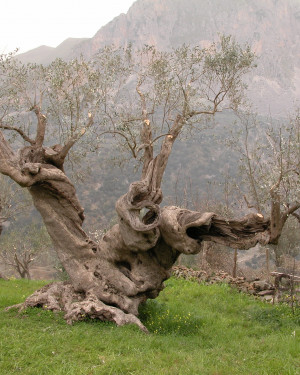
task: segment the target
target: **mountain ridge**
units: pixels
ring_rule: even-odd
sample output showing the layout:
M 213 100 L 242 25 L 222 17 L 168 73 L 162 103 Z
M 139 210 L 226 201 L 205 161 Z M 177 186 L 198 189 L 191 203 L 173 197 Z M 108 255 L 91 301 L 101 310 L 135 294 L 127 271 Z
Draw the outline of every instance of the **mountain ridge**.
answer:
M 89 58 L 107 44 L 113 44 L 118 47 L 130 44 L 137 48 L 141 47 L 145 44 L 154 45 L 159 49 L 166 50 L 184 43 L 193 45 L 197 44 L 204 47 L 217 40 L 219 34 L 232 35 L 240 43 L 249 43 L 252 50 L 258 55 L 257 67 L 249 77 L 248 82 L 250 99 L 259 113 L 286 116 L 300 97 L 300 2 L 296 0 L 281 1 L 275 0 L 217 0 L 136 0 L 126 14 L 122 13 L 100 29 L 93 37 L 80 39 L 70 38 L 53 50 L 48 50 L 46 56 L 39 58 L 37 49 L 18 55 L 18 58 L 24 62 L 48 63 L 58 57 L 65 59 L 74 58 L 82 54 Z
M 69 59 L 73 52 L 73 48 L 81 43 L 85 41 L 90 38 L 68 38 L 65 40 L 56 47 L 52 47 L 45 45 L 40 46 L 24 53 L 20 54 L 16 56 L 21 62 L 26 63 L 48 64 L 57 58 Z

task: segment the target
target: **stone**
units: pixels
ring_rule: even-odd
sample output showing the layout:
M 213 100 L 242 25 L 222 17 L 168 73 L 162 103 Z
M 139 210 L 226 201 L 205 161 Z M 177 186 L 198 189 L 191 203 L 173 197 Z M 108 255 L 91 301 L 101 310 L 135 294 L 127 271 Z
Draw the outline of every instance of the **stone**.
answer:
M 256 281 L 252 284 L 255 290 L 258 291 L 268 290 L 268 289 L 272 288 L 272 284 L 271 284 L 268 282 L 264 280 L 259 280 L 261 281 Z

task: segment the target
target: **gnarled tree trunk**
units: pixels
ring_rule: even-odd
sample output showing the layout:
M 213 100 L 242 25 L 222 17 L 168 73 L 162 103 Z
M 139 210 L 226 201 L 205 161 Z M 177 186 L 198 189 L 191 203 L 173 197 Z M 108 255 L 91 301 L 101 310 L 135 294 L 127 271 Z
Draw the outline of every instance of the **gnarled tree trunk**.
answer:
M 195 254 L 201 250 L 202 241 L 208 240 L 240 248 L 253 247 L 258 241 L 267 243 L 269 222 L 258 215 L 251 215 L 241 220 L 227 221 L 212 213 L 193 212 L 175 207 L 159 207 L 162 197 L 160 183 L 166 160 L 160 155 L 163 165 L 158 157 L 150 161 L 143 180 L 131 184 L 128 192 L 117 201 L 116 208 L 120 222 L 109 230 L 98 243 L 91 240 L 82 228 L 84 217 L 82 208 L 77 198 L 74 186 L 64 173 L 61 165 L 55 161 L 55 150 L 33 146 L 24 148 L 17 159 L 14 155 L 7 164 L 6 173 L 21 185 L 29 189 L 35 206 L 40 213 L 50 235 L 60 260 L 70 277 L 70 282 L 51 284 L 36 292 L 26 300 L 22 307 L 37 306 L 53 310 L 61 310 L 65 312 L 65 317 L 68 323 L 88 317 L 112 321 L 119 325 L 130 323 L 136 324 L 146 332 L 146 329 L 137 317 L 139 304 L 150 298 L 155 298 L 163 288 L 163 283 L 170 275 L 171 268 L 180 253 Z M 149 209 L 144 217 L 140 216 L 143 208 Z
M 142 180 L 131 184 L 128 192 L 117 201 L 116 208 L 119 220 L 117 224 L 108 231 L 98 243 L 91 240 L 82 228 L 84 218 L 83 209 L 78 200 L 74 186 L 64 173 L 63 165 L 68 152 L 77 140 L 76 136 L 72 137 L 62 146 L 44 147 L 45 119 L 37 107 L 35 110 L 38 120 L 36 139 L 23 138 L 31 144 L 15 154 L 0 131 L 0 172 L 9 176 L 21 186 L 28 188 L 35 206 L 40 213 L 62 264 L 70 277 L 70 282 L 51 284 L 34 293 L 19 307 L 40 306 L 46 309 L 64 311 L 68 323 L 88 317 L 111 321 L 119 325 L 130 323 L 137 324 L 142 330 L 146 329 L 137 317 L 139 305 L 149 298 L 155 298 L 164 287 L 163 283 L 170 275 L 172 266 L 180 254 L 194 254 L 200 252 L 203 241 L 212 241 L 240 249 L 253 247 L 257 242 L 268 243 L 270 235 L 269 231 L 270 223 L 258 214 L 252 214 L 240 220 L 226 220 L 213 213 L 198 213 L 172 206 L 160 209 L 159 205 L 162 201 L 161 182 L 173 145 L 185 122 L 185 117 L 178 115 L 168 133 L 163 140 L 160 152 L 156 157 L 153 156 L 152 135 L 148 129 L 150 122 L 145 111 L 142 139 L 145 145 L 143 163 Z M 145 216 L 141 218 L 141 212 L 148 210 Z

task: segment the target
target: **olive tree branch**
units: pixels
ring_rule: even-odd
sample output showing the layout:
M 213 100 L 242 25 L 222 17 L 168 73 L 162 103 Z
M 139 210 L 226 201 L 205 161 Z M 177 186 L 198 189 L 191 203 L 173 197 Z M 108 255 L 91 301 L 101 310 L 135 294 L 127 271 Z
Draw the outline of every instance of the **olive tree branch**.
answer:
M 32 145 L 35 145 L 36 141 L 34 140 L 33 140 L 26 135 L 22 129 L 12 126 L 7 125 L 2 123 L 0 123 L 0 128 L 6 130 L 16 131 L 24 140 Z

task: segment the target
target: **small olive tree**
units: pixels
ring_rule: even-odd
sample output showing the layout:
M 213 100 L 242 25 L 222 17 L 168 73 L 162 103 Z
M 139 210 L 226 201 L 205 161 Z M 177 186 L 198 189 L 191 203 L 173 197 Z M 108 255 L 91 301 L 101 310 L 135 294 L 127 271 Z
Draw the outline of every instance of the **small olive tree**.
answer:
M 238 152 L 240 160 L 239 170 L 242 181 L 238 181 L 239 190 L 245 201 L 247 208 L 269 217 L 271 222 L 270 230 L 271 240 L 275 254 L 276 263 L 279 267 L 282 249 L 277 246 L 285 225 L 292 216 L 298 220 L 300 204 L 300 118 L 299 109 L 287 120 L 273 120 L 266 122 L 258 119 L 255 114 L 247 112 L 238 114 L 238 127 L 233 130 L 231 136 L 227 141 L 230 148 Z
M 8 231 L 2 236 L 1 241 L 0 255 L 1 263 L 8 269 L 21 278 L 31 279 L 31 271 L 32 265 L 36 263 L 47 250 L 48 252 L 51 247 L 50 240 L 45 228 L 36 224 L 32 224 L 16 228 Z

